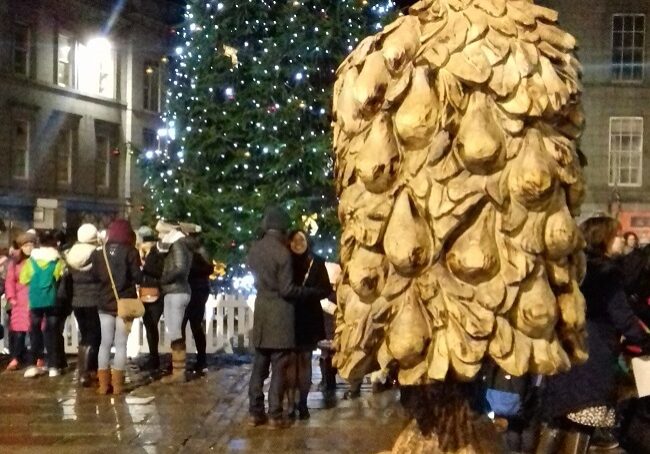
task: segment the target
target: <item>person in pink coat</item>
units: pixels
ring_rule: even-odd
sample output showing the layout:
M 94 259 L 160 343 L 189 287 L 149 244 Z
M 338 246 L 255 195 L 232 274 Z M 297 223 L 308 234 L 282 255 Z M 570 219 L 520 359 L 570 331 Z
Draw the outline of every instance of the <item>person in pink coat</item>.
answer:
M 19 277 L 22 269 L 30 255 L 36 241 L 36 236 L 30 233 L 26 233 L 19 236 L 16 240 L 16 244 L 19 248 L 8 267 L 5 285 L 5 294 L 8 302 L 11 308 L 11 312 L 9 328 L 11 361 L 7 367 L 8 371 L 19 369 L 21 362 L 26 362 L 26 340 L 27 334 L 30 330 L 29 299 L 29 288 L 19 282 Z

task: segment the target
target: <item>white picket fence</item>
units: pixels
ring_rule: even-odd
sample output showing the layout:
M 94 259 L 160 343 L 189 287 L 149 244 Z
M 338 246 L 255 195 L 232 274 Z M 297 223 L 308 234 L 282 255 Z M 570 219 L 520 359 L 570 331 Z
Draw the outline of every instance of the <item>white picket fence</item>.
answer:
M 223 352 L 232 353 L 250 348 L 250 334 L 253 324 L 253 313 L 254 307 L 253 298 L 248 298 L 238 295 L 219 294 L 211 296 L 207 302 L 204 323 L 207 345 L 207 353 Z M 127 353 L 129 357 L 134 357 L 141 353 L 147 353 L 149 349 L 142 319 L 138 319 L 134 321 L 127 345 Z M 70 316 L 66 321 L 64 330 L 65 350 L 67 354 L 76 354 L 79 340 L 79 333 L 74 316 Z M 164 315 L 160 321 L 159 326 L 160 340 L 159 351 L 164 352 L 169 351 L 169 342 L 166 338 Z M 188 324 L 186 330 L 186 335 L 188 352 L 195 352 L 194 341 Z M 3 298 L 2 311 L 2 323 L 7 334 L 9 324 L 4 307 L 6 303 Z M 8 335 L 0 343 L 6 350 L 8 347 Z

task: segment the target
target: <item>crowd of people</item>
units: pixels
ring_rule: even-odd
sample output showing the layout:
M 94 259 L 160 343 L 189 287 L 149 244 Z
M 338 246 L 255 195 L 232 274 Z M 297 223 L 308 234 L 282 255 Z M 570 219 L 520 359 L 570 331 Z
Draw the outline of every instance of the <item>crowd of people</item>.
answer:
M 53 231 L 28 231 L 18 236 L 5 257 L 0 250 L 0 276 L 10 312 L 9 334 L 11 359 L 7 371 L 25 368 L 24 377 L 57 376 L 67 367 L 62 334 L 65 319 L 73 312 L 80 332 L 77 366 L 80 386 L 97 387 L 98 394 L 123 393 L 127 340 L 133 319 L 142 315 L 150 352 L 146 367 L 168 384 L 186 381 L 186 373 L 202 374 L 207 370 L 206 345 L 204 326 L 205 306 L 211 290 L 209 277 L 213 269 L 201 244 L 201 228 L 193 224 L 159 222 L 154 229 L 142 227 L 135 233 L 128 221 L 117 219 L 103 233 L 90 223 L 82 225 L 72 246 Z M 512 377 L 488 363 L 481 374 L 482 410 L 492 418 L 513 452 L 585 454 L 591 445 L 611 449 L 622 443 L 629 452 L 650 454 L 650 397 L 635 395 L 630 360 L 650 353 L 650 246 L 641 246 L 635 233 L 620 234 L 620 224 L 604 214 L 589 219 L 580 225 L 586 244 L 586 276 L 580 287 L 585 298 L 588 359 L 568 372 L 549 377 L 532 376 Z M 290 229 L 290 218 L 281 208 L 269 207 L 264 214 L 261 237 L 250 246 L 246 264 L 255 277 L 256 296 L 252 337 L 254 354 L 249 386 L 249 425 L 282 428 L 290 424 L 289 418 L 309 419 L 307 399 L 312 383 L 312 353 L 320 347 L 321 390 L 328 393 L 336 389 L 336 369 L 332 366 L 336 276 L 312 250 L 307 232 Z M 171 370 L 161 371 L 158 324 L 164 313 L 167 339 L 172 351 Z M 198 354 L 192 367 L 187 367 L 185 327 L 189 323 Z M 379 371 L 375 391 L 397 384 L 393 370 Z M 345 397 L 354 398 L 360 395 L 361 381 L 351 383 Z M 267 412 L 263 384 L 270 377 Z
M 80 335 L 77 363 L 79 384 L 85 387 L 96 387 L 99 394 L 121 394 L 124 390 L 128 335 L 134 318 L 142 316 L 149 345 L 148 369 L 165 384 L 186 381 L 186 357 L 185 328 L 189 321 L 197 351 L 196 362 L 191 369 L 192 373 L 203 374 L 207 367 L 205 333 L 202 324 L 209 295 L 212 267 L 201 244 L 201 228 L 195 224 L 158 222 L 154 230 L 144 226 L 135 232 L 128 221 L 117 218 L 101 233 L 93 224 L 84 224 L 78 229 L 75 244 L 69 244 L 60 232 L 30 230 L 18 235 L 0 263 L 2 290 L 6 298 L 9 315 L 8 333 L 11 359 L 6 369 L 13 372 L 25 367 L 24 377 L 58 376 L 68 367 L 64 347 L 63 329 L 66 318 L 74 313 Z M 159 352 L 159 321 L 164 312 L 167 337 L 172 351 L 172 370 L 162 370 Z

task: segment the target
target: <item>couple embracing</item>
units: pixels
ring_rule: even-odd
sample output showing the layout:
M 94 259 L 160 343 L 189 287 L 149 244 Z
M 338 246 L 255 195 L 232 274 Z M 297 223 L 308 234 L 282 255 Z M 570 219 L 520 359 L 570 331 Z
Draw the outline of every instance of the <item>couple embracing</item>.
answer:
M 302 418 L 308 417 L 306 401 L 311 381 L 311 353 L 316 347 L 316 343 L 324 337 L 324 326 L 320 300 L 330 295 L 332 289 L 323 260 L 311 254 L 305 233 L 300 231 L 287 235 L 290 225 L 289 215 L 280 208 L 272 207 L 266 210 L 262 226 L 264 232 L 263 237 L 252 245 L 246 262 L 254 275 L 257 292 L 255 307 L 252 339 L 255 353 L 249 386 L 249 425 L 256 426 L 269 422 L 272 427 L 279 428 L 286 426 L 283 416 L 282 399 L 289 384 L 298 387 L 300 396 L 298 410 Z M 271 371 L 268 419 L 265 413 L 263 387 L 264 381 L 269 375 L 269 367 Z M 296 377 L 297 383 L 288 383 L 287 377 Z

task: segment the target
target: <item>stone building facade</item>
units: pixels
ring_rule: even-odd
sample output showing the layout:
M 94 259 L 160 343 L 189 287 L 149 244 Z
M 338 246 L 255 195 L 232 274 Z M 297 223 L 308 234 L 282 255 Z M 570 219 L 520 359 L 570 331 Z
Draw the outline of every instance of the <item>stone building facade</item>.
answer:
M 140 183 L 135 165 L 137 153 L 156 146 L 156 131 L 160 124 L 160 106 L 173 25 L 182 19 L 182 2 L 178 0 L 138 0 L 118 1 L 96 0 L 7 0 L 0 2 L 0 216 L 4 229 L 0 244 L 9 240 L 11 229 L 68 227 L 71 231 L 82 222 L 90 220 L 101 225 L 118 216 L 137 217 L 139 211 Z
M 650 145 L 650 68 L 647 63 L 650 57 L 650 40 L 647 35 L 650 17 L 650 3 L 646 0 L 545 0 L 537 2 L 560 11 L 560 25 L 575 36 L 579 44 L 579 56 L 584 68 L 584 105 L 587 123 L 581 146 L 589 161 L 586 173 L 588 184 L 588 197 L 583 212 L 585 216 L 598 211 L 609 211 L 619 215 L 624 230 L 635 230 L 646 242 L 650 242 L 650 157 L 646 151 Z

